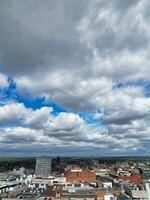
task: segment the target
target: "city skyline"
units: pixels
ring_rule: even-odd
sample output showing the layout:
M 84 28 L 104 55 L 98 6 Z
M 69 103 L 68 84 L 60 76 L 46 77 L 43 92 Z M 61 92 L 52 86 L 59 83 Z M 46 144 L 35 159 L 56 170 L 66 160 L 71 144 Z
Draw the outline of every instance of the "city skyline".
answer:
M 149 10 L 150 2 L 147 0 L 112 0 L 108 1 L 102 0 L 54 0 L 29 0 L 25 1 L 21 0 L 0 0 L 0 144 L 0 156 L 41 156 L 45 155 L 52 156 L 129 156 L 133 155 L 144 156 L 150 156 L 150 80 L 149 76 L 150 72 L 149 60 L 150 38 L 150 19 Z

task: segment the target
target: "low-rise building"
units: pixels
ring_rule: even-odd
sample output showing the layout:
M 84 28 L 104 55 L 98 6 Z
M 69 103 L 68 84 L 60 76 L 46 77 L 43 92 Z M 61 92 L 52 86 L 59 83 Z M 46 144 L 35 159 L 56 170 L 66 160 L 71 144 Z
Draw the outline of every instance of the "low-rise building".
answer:
M 124 187 L 125 192 L 133 199 L 138 200 L 138 199 L 143 200 L 149 200 L 148 196 L 148 192 L 147 191 L 144 187 L 140 188 L 134 185 L 129 185 L 125 184 Z
M 4 182 L 0 182 L 0 194 L 6 193 L 7 192 L 11 192 L 17 189 L 23 188 L 22 187 L 22 183 L 19 181 L 2 181 Z
M 94 172 L 86 171 L 68 171 L 65 173 L 66 181 L 70 183 L 77 182 L 87 182 L 94 181 L 96 180 L 96 176 Z

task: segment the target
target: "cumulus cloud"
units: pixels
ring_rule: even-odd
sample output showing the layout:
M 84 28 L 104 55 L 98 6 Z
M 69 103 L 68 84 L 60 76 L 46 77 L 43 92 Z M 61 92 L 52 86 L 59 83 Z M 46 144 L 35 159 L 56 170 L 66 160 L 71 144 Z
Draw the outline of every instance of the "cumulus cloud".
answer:
M 27 113 L 27 111 L 23 105 L 24 104 L 9 103 L 5 105 L 0 107 L 0 124 L 3 125 L 10 125 L 14 123 L 17 123 L 17 121 L 21 122 L 19 121 L 23 120 L 24 117 Z
M 8 85 L 7 75 L 6 77 L 5 75 L 0 73 L 0 89 L 7 87 L 8 87 L 9 83 Z
M 144 92 L 141 87 L 135 87 L 127 86 L 129 87 L 121 88 L 122 89 L 118 88 L 115 89 L 104 98 L 105 100 L 103 105 L 102 103 L 102 108 L 101 112 L 97 112 L 94 117 L 94 119 L 98 120 L 102 120 L 107 123 L 114 123 L 123 124 L 130 123 L 130 121 L 138 119 L 147 117 L 149 116 L 150 108 L 150 99 L 145 97 Z
M 14 152 L 21 147 L 21 145 L 25 146 L 24 148 L 24 152 L 28 151 L 29 147 L 31 151 L 31 154 L 35 152 L 40 153 L 43 147 L 42 153 L 47 152 L 47 148 L 51 147 L 52 148 L 65 149 L 69 152 L 77 150 L 80 148 L 81 150 L 88 149 L 92 149 L 99 152 L 102 151 L 107 151 L 108 148 L 112 149 L 112 152 L 118 152 L 121 145 L 123 151 L 125 151 L 130 148 L 130 149 L 134 149 L 136 144 L 139 142 L 137 138 L 132 138 L 133 142 L 132 144 L 124 143 L 123 138 L 118 139 L 118 137 L 110 134 L 108 130 L 103 127 L 90 127 L 79 115 L 72 113 L 66 113 L 62 112 L 57 115 L 53 115 L 51 108 L 45 107 L 35 110 L 27 108 L 22 104 L 12 102 L 0 107 L 0 121 L 1 125 L 0 132 L 0 140 L 1 144 L 9 144 L 11 148 Z M 5 115 L 10 117 L 4 119 L 2 117 L 5 109 Z M 20 118 L 18 118 L 19 114 L 15 114 L 20 110 Z M 36 146 L 40 147 L 37 152 Z M 1 126 L 6 124 L 7 126 Z M 34 148 L 31 150 L 31 146 Z M 12 125 L 8 126 L 7 124 Z
M 33 82 L 33 77 L 29 78 L 30 77 L 26 77 L 16 78 L 15 80 L 17 84 L 18 88 L 18 90 L 22 95 L 27 94 L 33 97 L 33 98 L 39 95 L 45 97 L 45 101 L 48 102 L 54 102 L 63 107 L 71 110 L 78 111 L 94 110 L 98 107 L 103 95 L 104 95 L 112 89 L 112 81 L 102 77 L 103 78 L 90 78 L 90 77 L 86 79 L 79 77 L 77 73 L 76 75 L 70 73 L 66 71 L 61 71 L 60 69 L 60 71 L 54 74 L 49 74 L 49 76 L 48 77 L 44 76 L 45 78 L 41 81 L 39 81 L 40 77 L 40 75 L 34 77 L 34 81 Z

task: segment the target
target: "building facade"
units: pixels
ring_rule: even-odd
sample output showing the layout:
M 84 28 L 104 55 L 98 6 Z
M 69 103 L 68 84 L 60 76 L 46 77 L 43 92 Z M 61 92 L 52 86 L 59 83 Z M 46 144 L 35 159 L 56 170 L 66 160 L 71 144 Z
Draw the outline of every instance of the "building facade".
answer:
M 38 157 L 36 160 L 35 175 L 38 176 L 47 177 L 51 175 L 51 167 L 52 159 L 49 157 Z
M 66 177 L 66 181 L 70 183 L 77 182 L 87 182 L 94 181 L 96 180 L 96 176 L 94 172 L 86 171 L 67 171 L 65 175 Z

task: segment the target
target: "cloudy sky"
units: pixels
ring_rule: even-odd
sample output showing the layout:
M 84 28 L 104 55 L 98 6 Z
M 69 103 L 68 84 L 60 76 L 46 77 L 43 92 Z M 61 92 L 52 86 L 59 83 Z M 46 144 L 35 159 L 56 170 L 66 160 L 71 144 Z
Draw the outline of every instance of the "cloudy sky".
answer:
M 150 4 L 149 0 L 54 0 L 0 0 L 0 156 L 9 155 L 9 156 L 32 155 L 98 156 L 133 155 L 149 155 L 150 151 L 150 55 L 150 16 L 149 12 Z

